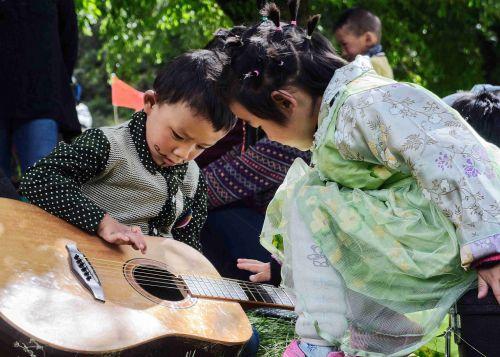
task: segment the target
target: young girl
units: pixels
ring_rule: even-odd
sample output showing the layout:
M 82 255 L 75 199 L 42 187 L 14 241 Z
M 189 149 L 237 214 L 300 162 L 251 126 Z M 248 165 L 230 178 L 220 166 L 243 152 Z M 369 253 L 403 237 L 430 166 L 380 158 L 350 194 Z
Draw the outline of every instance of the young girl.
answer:
M 279 11 L 274 4 L 267 5 L 264 14 L 268 19 L 250 28 L 240 36 L 227 36 L 225 48 L 230 60 L 225 71 L 223 93 L 234 114 L 252 126 L 261 127 L 270 139 L 312 152 L 312 167 L 297 159 L 268 209 L 261 239 L 263 245 L 283 261 L 283 283 L 296 294 L 298 319 L 295 327 L 301 342 L 293 341 L 283 356 L 336 356 L 345 353 L 361 356 L 384 355 L 407 355 L 425 343 L 433 336 L 451 305 L 478 280 L 484 287 L 487 283 L 500 301 L 500 266 L 480 269 L 481 260 L 500 253 L 500 151 L 481 139 L 460 116 L 433 94 L 416 85 L 399 83 L 376 75 L 366 57 L 359 56 L 349 65 L 338 57 L 328 40 L 313 32 L 319 16 L 312 17 L 305 32 L 296 25 L 296 3 L 292 2 L 293 15 L 290 25 L 281 24 Z

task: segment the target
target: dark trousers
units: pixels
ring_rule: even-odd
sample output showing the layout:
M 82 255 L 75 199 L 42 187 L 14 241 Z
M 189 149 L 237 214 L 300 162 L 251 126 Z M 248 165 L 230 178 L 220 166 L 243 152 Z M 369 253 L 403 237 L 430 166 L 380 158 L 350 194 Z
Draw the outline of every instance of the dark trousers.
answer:
M 500 305 L 499 305 L 490 289 L 488 296 L 483 299 L 477 299 L 477 288 L 466 293 L 457 303 L 458 314 L 460 315 L 461 329 L 460 333 L 461 337 L 476 349 L 486 356 L 500 356 Z M 469 347 L 465 342 L 458 340 L 460 356 L 469 357 L 482 356 L 471 347 Z
M 259 236 L 263 225 L 264 215 L 250 208 L 238 205 L 234 205 L 217 209 L 209 212 L 207 220 L 201 234 L 201 240 L 204 254 L 212 263 L 223 277 L 246 280 L 252 273 L 239 270 L 236 266 L 236 262 L 237 258 L 246 258 L 259 260 L 265 262 L 269 262 L 271 258 L 270 253 L 261 246 L 259 242 Z
M 0 169 L 0 197 L 5 198 L 16 199 L 20 199 L 19 195 L 18 194 L 9 177 L 5 174 L 1 168 Z

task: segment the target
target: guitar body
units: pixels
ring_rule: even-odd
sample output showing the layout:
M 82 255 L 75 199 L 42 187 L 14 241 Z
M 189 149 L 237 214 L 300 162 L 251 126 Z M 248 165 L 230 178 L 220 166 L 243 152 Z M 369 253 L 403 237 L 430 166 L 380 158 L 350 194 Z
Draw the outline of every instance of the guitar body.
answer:
M 252 334 L 248 319 L 238 303 L 197 298 L 188 295 L 169 299 L 157 296 L 135 282 L 134 267 L 145 265 L 167 270 L 173 274 L 195 274 L 218 277 L 218 273 L 204 256 L 193 248 L 171 239 L 146 236 L 148 249 L 146 256 L 128 246 L 111 245 L 96 237 L 86 233 L 32 205 L 7 199 L 0 199 L 0 356 L 54 356 L 94 355 L 117 356 L 235 356 Z M 87 257 L 100 281 L 106 302 L 97 301 L 72 269 L 66 244 L 75 243 L 81 253 Z

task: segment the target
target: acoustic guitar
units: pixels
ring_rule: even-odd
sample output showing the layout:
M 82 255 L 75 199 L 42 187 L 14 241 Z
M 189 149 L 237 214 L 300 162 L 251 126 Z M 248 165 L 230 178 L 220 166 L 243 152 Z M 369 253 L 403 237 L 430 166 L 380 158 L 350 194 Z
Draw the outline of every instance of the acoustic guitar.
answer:
M 99 238 L 88 234 L 33 205 L 2 198 L 0 202 L 0 356 L 74 356 L 78 355 L 121 356 L 236 356 L 251 336 L 252 329 L 240 303 L 275 306 L 287 309 L 293 309 L 293 300 L 284 290 L 272 286 L 221 278 L 215 269 L 203 255 L 191 247 L 169 238 L 146 237 L 148 249 L 144 255 L 128 246 L 111 245 Z

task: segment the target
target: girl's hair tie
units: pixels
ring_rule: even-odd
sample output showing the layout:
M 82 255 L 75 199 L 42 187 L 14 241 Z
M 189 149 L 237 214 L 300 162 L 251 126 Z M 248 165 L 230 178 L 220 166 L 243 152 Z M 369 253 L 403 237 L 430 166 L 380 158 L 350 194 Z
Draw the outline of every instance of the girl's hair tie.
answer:
M 307 33 L 306 38 L 311 41 L 312 35 L 318 24 L 321 15 L 317 14 L 309 18 L 309 19 L 307 23 Z
M 244 75 L 243 79 L 246 79 L 252 77 L 258 77 L 260 74 L 261 73 L 257 70 L 253 70 L 251 71 L 250 71 L 245 74 Z
M 300 1 L 298 0 L 288 0 L 288 7 L 290 12 L 291 18 L 290 25 L 293 26 L 297 26 L 298 13 L 300 4 Z

